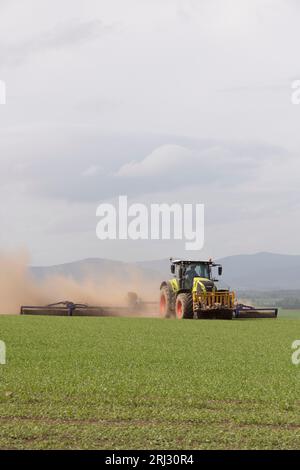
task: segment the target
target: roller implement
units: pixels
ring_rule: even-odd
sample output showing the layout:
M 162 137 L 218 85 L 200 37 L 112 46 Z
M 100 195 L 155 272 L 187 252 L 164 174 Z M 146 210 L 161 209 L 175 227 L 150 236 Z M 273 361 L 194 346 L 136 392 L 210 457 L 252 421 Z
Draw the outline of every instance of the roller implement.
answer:
M 64 301 L 42 306 L 21 306 L 20 315 L 42 315 L 65 316 L 107 316 L 107 310 L 102 307 L 92 306 L 87 305 L 83 304 L 74 303 L 70 301 Z
M 276 318 L 278 314 L 278 309 L 274 308 L 262 309 L 258 309 L 237 302 L 235 293 L 227 289 L 218 289 L 217 286 L 218 279 L 214 278 L 216 268 L 219 276 L 222 276 L 222 266 L 210 260 L 206 261 L 174 260 L 171 257 L 171 272 L 173 275 L 173 279 L 161 282 L 160 291 L 160 316 L 168 318 L 191 319 L 222 319 L 245 318 Z
M 124 299 L 124 306 L 96 306 L 80 303 L 75 303 L 71 301 L 63 301 L 41 306 L 21 306 L 20 311 L 20 315 L 39 315 L 62 316 L 126 316 L 147 314 L 153 308 L 154 302 L 146 302 L 141 300 L 135 292 L 127 292 L 127 299 Z

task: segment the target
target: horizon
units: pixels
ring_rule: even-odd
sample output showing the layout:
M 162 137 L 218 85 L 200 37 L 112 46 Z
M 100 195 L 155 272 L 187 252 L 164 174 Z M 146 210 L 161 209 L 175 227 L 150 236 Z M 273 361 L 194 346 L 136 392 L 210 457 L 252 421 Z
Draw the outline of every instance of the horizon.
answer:
M 76 259 L 69 261 L 55 264 L 47 265 L 37 265 L 29 264 L 29 268 L 49 267 L 53 267 L 82 262 L 87 261 L 92 261 L 96 260 L 101 261 L 109 261 L 118 263 L 129 264 L 134 264 L 152 262 L 169 261 L 170 257 L 159 258 L 149 259 L 142 259 L 137 261 L 129 260 L 125 260 L 110 258 L 98 257 L 94 256 L 96 257 L 91 257 Z M 232 255 L 217 257 L 211 257 L 203 258 L 203 260 L 208 259 L 212 259 L 218 261 L 225 259 L 237 257 L 252 257 L 256 256 L 267 255 L 283 257 L 300 257 L 300 254 L 290 254 L 270 252 L 257 252 L 253 253 L 243 253 Z M 181 258 L 173 256 L 173 259 L 187 259 L 194 260 L 192 259 L 202 260 L 202 258 L 192 257 Z

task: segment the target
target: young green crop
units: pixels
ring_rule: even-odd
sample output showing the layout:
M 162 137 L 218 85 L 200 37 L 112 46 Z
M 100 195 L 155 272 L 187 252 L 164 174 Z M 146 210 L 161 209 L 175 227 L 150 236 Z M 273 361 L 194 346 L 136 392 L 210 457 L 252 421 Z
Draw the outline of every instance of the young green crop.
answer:
M 128 318 L 24 317 L 0 316 L 0 339 L 6 342 L 7 364 L 0 367 L 0 448 L 97 448 L 225 449 L 300 448 L 300 368 L 291 363 L 291 343 L 300 337 L 300 321 L 291 319 L 223 321 L 184 321 Z

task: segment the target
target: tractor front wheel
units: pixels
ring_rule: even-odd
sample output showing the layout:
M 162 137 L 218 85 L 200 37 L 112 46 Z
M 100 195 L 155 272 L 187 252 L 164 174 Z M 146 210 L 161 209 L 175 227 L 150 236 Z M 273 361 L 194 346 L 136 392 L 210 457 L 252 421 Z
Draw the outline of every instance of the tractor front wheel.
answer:
M 194 315 L 193 310 L 193 301 L 192 294 L 188 293 L 182 293 L 177 296 L 175 308 L 176 317 L 179 319 L 193 319 Z

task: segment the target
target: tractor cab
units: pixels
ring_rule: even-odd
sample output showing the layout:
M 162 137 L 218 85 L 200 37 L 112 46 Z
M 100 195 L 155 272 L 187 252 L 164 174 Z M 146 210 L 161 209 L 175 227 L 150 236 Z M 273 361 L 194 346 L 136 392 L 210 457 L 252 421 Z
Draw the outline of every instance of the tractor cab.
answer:
M 171 259 L 171 272 L 175 278 L 178 282 L 178 288 L 181 290 L 192 290 L 194 282 L 194 278 L 205 282 L 210 291 L 218 280 L 213 277 L 215 273 L 214 268 L 217 267 L 218 269 L 218 275 L 221 276 L 222 274 L 222 266 L 211 261 L 199 261 L 179 260 L 175 260 Z

